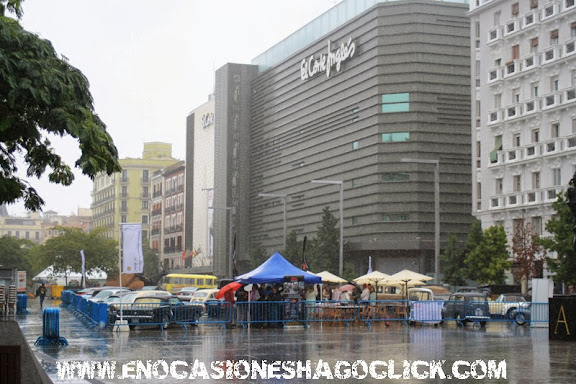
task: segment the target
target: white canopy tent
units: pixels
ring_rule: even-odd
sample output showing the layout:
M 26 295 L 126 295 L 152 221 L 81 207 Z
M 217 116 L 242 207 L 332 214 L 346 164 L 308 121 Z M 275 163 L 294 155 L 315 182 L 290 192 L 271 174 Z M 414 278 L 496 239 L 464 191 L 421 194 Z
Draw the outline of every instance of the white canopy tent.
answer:
M 44 270 L 32 278 L 33 283 L 42 281 L 52 285 L 59 285 L 63 286 L 70 285 L 74 280 L 79 286 L 82 279 L 81 273 L 69 271 L 55 273 L 52 266 L 49 266 Z M 107 281 L 107 274 L 102 271 L 86 273 L 86 280 L 102 285 Z

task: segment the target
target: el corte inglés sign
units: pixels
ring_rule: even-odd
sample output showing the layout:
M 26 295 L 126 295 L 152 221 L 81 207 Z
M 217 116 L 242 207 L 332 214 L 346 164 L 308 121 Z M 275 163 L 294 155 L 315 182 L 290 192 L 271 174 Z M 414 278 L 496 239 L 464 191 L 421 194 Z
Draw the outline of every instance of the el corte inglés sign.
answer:
M 305 81 L 320 73 L 325 72 L 327 77 L 330 77 L 332 69 L 335 66 L 336 72 L 340 71 L 342 63 L 355 55 L 356 51 L 356 42 L 350 37 L 346 43 L 342 43 L 337 49 L 332 50 L 331 40 L 328 41 L 326 54 L 321 54 L 317 57 L 311 56 L 302 60 L 300 66 L 301 81 Z

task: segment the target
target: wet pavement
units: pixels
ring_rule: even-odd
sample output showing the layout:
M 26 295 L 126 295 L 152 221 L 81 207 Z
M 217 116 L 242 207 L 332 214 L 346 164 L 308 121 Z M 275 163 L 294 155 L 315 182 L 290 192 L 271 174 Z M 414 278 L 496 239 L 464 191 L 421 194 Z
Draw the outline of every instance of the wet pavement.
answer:
M 439 326 L 405 326 L 395 322 L 388 327 L 381 323 L 369 328 L 364 324 L 343 325 L 313 324 L 308 328 L 296 327 L 262 329 L 220 328 L 215 325 L 202 325 L 186 329 L 177 325 L 161 332 L 158 328 L 138 329 L 127 332 L 93 329 L 84 325 L 66 309 L 60 309 L 60 335 L 70 343 L 65 347 L 45 347 L 33 345 L 37 338 L 42 335 L 41 313 L 35 301 L 30 301 L 29 315 L 16 317 L 20 327 L 42 365 L 55 383 L 167 383 L 187 381 L 191 376 L 205 383 L 228 382 L 266 383 L 279 381 L 294 383 L 307 382 L 306 375 L 319 376 L 318 383 L 358 381 L 357 376 L 367 383 L 386 381 L 410 383 L 482 382 L 529 383 L 576 383 L 576 343 L 548 340 L 548 328 L 518 327 L 504 323 L 489 323 L 485 329 L 470 326 L 458 327 L 453 322 Z M 70 361 L 115 362 L 116 368 L 113 378 L 83 380 L 58 377 L 57 364 Z M 237 373 L 223 365 L 221 370 L 211 367 L 210 363 L 225 360 L 267 363 L 269 376 L 265 378 L 256 370 L 253 377 L 244 370 L 253 366 L 240 364 Z M 489 379 L 490 367 L 486 368 L 491 360 L 498 364 L 505 360 L 505 379 Z M 142 364 L 142 379 L 136 379 L 136 359 Z M 311 364 L 309 370 L 299 368 L 307 361 Z M 279 372 L 274 370 L 273 361 L 283 368 Z M 58 302 L 47 302 L 52 306 L 57 306 Z M 164 367 L 173 369 L 164 374 Z M 123 371 L 125 379 L 119 379 Z

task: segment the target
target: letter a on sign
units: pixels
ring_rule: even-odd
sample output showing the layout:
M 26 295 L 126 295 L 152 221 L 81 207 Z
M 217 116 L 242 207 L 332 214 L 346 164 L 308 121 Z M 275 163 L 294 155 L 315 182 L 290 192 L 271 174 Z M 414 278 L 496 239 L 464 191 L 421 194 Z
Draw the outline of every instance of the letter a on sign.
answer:
M 565 327 L 567 335 L 570 335 L 570 333 L 567 321 L 565 312 L 563 306 L 564 305 L 561 305 L 555 329 L 555 334 L 559 333 L 558 332 L 558 326 L 561 322 L 562 323 L 566 326 Z M 562 315 L 562 321 L 560 318 Z
M 122 246 L 123 262 L 122 273 L 143 273 L 143 257 L 142 246 L 141 223 L 135 224 L 121 224 L 123 241 Z

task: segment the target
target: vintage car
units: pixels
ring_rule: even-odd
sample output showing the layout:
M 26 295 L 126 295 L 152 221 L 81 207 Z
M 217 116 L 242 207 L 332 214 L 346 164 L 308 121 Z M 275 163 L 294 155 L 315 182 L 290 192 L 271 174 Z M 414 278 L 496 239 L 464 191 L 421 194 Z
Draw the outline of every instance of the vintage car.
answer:
M 488 302 L 490 313 L 493 318 L 514 320 L 512 314 L 516 309 L 521 308 L 526 308 L 530 305 L 526 300 L 521 294 L 513 293 L 507 294 L 501 294 L 496 300 Z
M 442 318 L 445 320 L 455 320 L 459 325 L 463 325 L 467 322 L 472 321 L 479 324 L 481 326 L 485 326 L 487 320 L 490 320 L 490 315 L 487 298 L 486 294 L 481 292 L 458 292 L 451 295 L 447 301 L 445 301 L 442 311 Z
M 109 320 L 112 325 L 118 320 L 124 320 L 128 322 L 130 329 L 140 325 L 158 325 L 164 329 L 174 323 L 196 323 L 201 315 L 201 309 L 192 306 L 186 305 L 178 298 L 169 294 L 165 295 L 138 295 L 133 301 L 129 302 L 122 300 L 109 306 Z
M 183 301 L 190 301 L 192 297 L 194 294 L 198 289 L 197 287 L 184 287 L 177 292 L 176 295 L 179 298 Z

